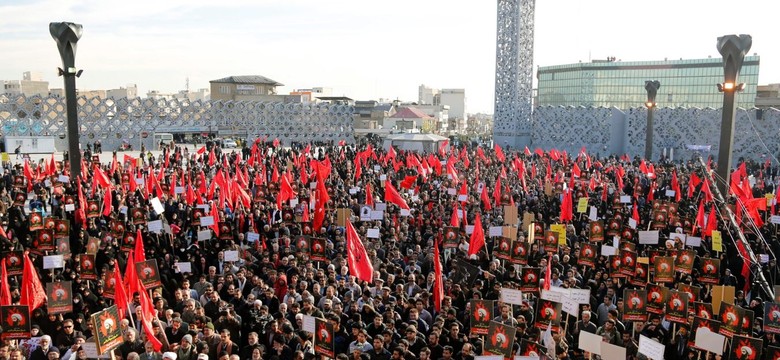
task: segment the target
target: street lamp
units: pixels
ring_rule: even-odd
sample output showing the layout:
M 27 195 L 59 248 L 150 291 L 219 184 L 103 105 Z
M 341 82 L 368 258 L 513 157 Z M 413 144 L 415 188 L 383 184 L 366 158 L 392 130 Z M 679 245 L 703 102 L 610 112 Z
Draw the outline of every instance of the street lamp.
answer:
M 657 104 L 655 99 L 657 92 L 660 88 L 660 82 L 657 80 L 651 81 L 649 80 L 645 82 L 645 88 L 647 92 L 647 100 L 645 104 L 647 108 L 646 140 L 645 147 L 645 159 L 650 160 L 652 159 L 653 147 L 653 114 Z
M 66 101 L 67 117 L 67 132 L 70 172 L 71 177 L 78 176 L 81 172 L 81 155 L 79 149 L 79 133 L 75 77 L 80 77 L 83 70 L 77 70 L 75 67 L 75 58 L 77 47 L 77 43 L 82 34 L 82 25 L 68 22 L 54 22 L 49 25 L 50 34 L 56 42 L 62 60 L 63 66 L 59 71 L 59 76 L 63 76 Z
M 723 92 L 724 96 L 722 112 L 722 119 L 719 150 L 717 166 L 717 173 L 722 180 L 716 183 L 720 189 L 721 194 L 728 194 L 734 133 L 735 126 L 734 122 L 736 111 L 735 104 L 736 92 L 744 89 L 745 85 L 737 82 L 738 75 L 743 63 L 744 57 L 750 49 L 752 44 L 752 36 L 744 35 L 728 35 L 718 38 L 717 47 L 723 58 L 724 74 L 724 83 L 717 85 L 718 91 Z

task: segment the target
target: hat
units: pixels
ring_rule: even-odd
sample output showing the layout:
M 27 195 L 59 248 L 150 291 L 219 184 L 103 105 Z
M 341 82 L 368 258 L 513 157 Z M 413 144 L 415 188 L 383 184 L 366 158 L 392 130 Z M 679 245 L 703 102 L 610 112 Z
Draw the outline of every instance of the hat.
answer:
M 162 359 L 165 360 L 167 359 L 172 360 L 176 360 L 177 358 L 177 357 L 176 353 L 172 352 L 165 352 L 164 354 L 163 352 Z
M 182 340 L 188 342 L 188 343 L 192 343 L 193 341 L 192 335 L 188 334 L 187 334 L 183 336 Z
M 205 326 L 205 328 L 207 328 L 212 330 L 216 329 L 215 328 L 212 322 L 208 322 Z
M 207 354 L 199 354 L 197 358 L 197 360 L 209 360 L 209 358 Z
M 47 354 L 52 353 L 60 354 L 58 353 L 60 353 L 58 348 L 53 346 L 51 346 L 48 351 Z
M 323 303 L 328 305 L 332 305 L 332 303 L 333 303 L 331 299 L 324 299 Z

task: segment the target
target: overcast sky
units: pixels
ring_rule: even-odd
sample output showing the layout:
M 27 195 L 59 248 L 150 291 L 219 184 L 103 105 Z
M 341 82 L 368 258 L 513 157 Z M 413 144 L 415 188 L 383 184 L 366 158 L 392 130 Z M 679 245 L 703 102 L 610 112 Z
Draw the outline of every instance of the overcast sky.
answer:
M 70 21 L 84 24 L 84 33 L 78 47 L 76 65 L 85 72 L 77 82 L 79 89 L 109 89 L 136 82 L 142 95 L 152 89 L 168 93 L 183 89 L 189 76 L 191 89 L 209 87 L 208 81 L 231 75 L 263 75 L 284 84 L 279 93 L 316 86 L 331 87 L 335 94 L 362 100 L 383 98 L 416 101 L 419 84 L 437 88 L 466 88 L 468 112 L 493 112 L 496 0 L 329 0 L 226 0 L 152 1 L 58 0 L 16 1 L 0 0 L 0 79 L 20 79 L 24 71 L 41 71 L 52 88 L 63 87 L 55 68 L 62 65 L 55 44 L 48 32 L 49 21 Z M 760 84 L 780 82 L 780 51 L 775 18 L 780 11 L 780 0 L 666 0 L 644 1 L 622 0 L 538 0 L 536 8 L 534 67 L 601 59 L 612 56 L 625 61 L 720 57 L 715 46 L 718 35 L 746 33 L 753 36 L 752 52 L 761 55 Z

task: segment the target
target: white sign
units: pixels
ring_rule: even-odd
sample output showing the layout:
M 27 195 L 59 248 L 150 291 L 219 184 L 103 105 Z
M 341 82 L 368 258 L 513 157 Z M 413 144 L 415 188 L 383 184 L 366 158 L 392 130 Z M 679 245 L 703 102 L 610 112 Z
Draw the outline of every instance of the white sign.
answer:
M 701 241 L 702 241 L 701 237 L 688 236 L 686 239 L 686 245 L 696 247 L 700 247 L 701 245 Z
M 465 230 L 466 234 L 472 234 L 474 230 L 474 225 L 466 225 Z
M 381 174 L 380 177 L 380 181 L 386 181 L 387 179 L 387 175 L 385 174 Z
M 69 183 L 69 176 L 63 175 L 59 175 L 58 177 L 58 181 L 62 183 Z
M 633 228 L 631 229 L 636 229 L 637 227 L 637 221 L 635 219 L 631 218 L 629 218 L 628 221 L 629 227 Z
M 154 221 L 150 221 L 147 226 L 149 231 L 155 233 L 159 233 L 163 230 L 163 225 L 161 220 L 156 220 Z
M 666 190 L 665 193 L 666 197 L 674 197 L 675 195 L 675 191 L 673 190 Z
M 293 208 L 297 206 L 299 202 L 298 198 L 293 198 L 289 200 L 289 205 L 292 209 Z
M 387 205 L 386 203 L 375 203 L 374 206 L 374 210 L 379 211 L 386 211 Z
M 448 188 L 447 191 L 448 195 L 456 195 L 457 193 L 455 188 Z
M 492 237 L 498 237 L 503 236 L 503 228 L 500 226 L 490 226 L 489 229 L 489 236 Z
M 631 203 L 631 199 L 630 196 L 626 195 L 622 195 L 621 197 L 620 195 L 620 203 Z
M 214 224 L 214 220 L 213 216 L 202 216 L 200 219 L 201 226 L 213 226 Z
M 592 353 L 590 354 L 601 355 L 601 345 L 603 341 L 602 337 L 598 335 L 585 331 L 581 331 L 580 334 L 578 347 L 583 350 Z
M 541 359 L 537 356 L 516 356 L 512 359 L 515 360 L 539 360 Z
M 145 179 L 143 178 L 135 178 L 136 184 L 139 185 L 144 185 L 145 181 Z
M 362 206 L 360 212 L 360 220 L 363 221 L 369 221 L 371 220 L 371 216 L 372 208 L 369 206 Z
M 547 290 L 541 290 L 541 299 L 551 301 L 558 303 L 562 303 L 562 299 L 564 296 L 564 294 L 560 292 L 556 291 L 552 291 L 553 287 L 551 287 L 549 291 Z
M 50 255 L 48 256 L 44 256 L 43 259 L 43 265 L 44 269 L 64 268 L 64 259 L 63 255 Z
M 640 231 L 638 232 L 639 238 L 639 244 L 658 244 L 659 238 L 659 231 L 655 230 L 653 231 Z
M 622 360 L 626 359 L 626 348 L 621 346 L 613 345 L 607 342 L 602 342 L 601 347 L 601 356 L 603 360 Z
M 769 261 L 769 255 L 767 254 L 759 254 L 759 260 L 761 264 L 767 264 Z
M 75 211 L 75 204 L 67 204 L 65 205 L 65 209 L 68 213 L 69 212 Z
M 163 214 L 164 210 L 164 208 L 161 203 L 159 199 L 160 198 L 155 197 L 150 200 L 150 202 L 155 212 L 159 215 Z
M 183 194 L 185 192 L 185 188 L 181 186 L 176 186 L 174 190 L 175 194 Z
M 573 289 L 573 288 L 568 291 L 570 291 L 570 295 L 569 296 L 571 299 L 579 304 L 590 304 L 590 301 L 591 291 L 587 289 Z
M 597 215 L 597 208 L 594 206 L 590 206 L 589 216 L 589 220 L 593 221 L 597 221 L 598 220 Z
M 616 254 L 617 250 L 617 248 L 613 246 L 603 245 L 601 247 L 601 255 L 604 256 L 613 256 Z
M 195 208 L 203 209 L 205 213 L 209 213 L 210 209 L 210 205 L 208 204 L 199 204 L 195 206 L 197 207 Z
M 459 202 L 466 202 L 468 199 L 468 195 L 464 194 L 460 194 L 457 199 L 458 199 Z
M 203 230 L 197 232 L 197 240 L 199 241 L 203 241 L 210 240 L 212 235 L 211 230 Z
M 177 270 L 178 273 L 191 273 L 191 262 L 176 262 L 174 265 Z
M 128 207 L 126 206 L 121 206 L 119 209 L 120 213 L 125 214 L 123 215 L 127 215 Z
M 780 215 L 772 215 L 770 219 L 770 223 L 775 224 L 780 224 Z
M 239 256 L 238 251 L 234 250 L 227 250 L 225 251 L 224 252 L 224 261 L 239 261 Z
M 521 305 L 522 303 L 522 292 L 519 290 L 507 288 L 501 288 L 501 301 L 508 304 Z
M 260 235 L 259 237 L 259 233 L 249 232 L 248 232 L 246 236 L 248 242 L 253 243 L 259 241 Z
M 578 319 L 579 308 L 579 304 L 575 301 L 573 300 L 569 297 L 566 297 L 562 298 L 562 311 L 564 311 L 573 316 Z
M 697 347 L 716 354 L 721 355 L 723 351 L 723 347 L 725 340 L 725 336 L 720 334 L 714 333 L 709 329 L 705 327 L 701 327 L 697 329 L 695 336 L 695 346 Z
M 656 341 L 646 337 L 644 335 L 640 335 L 639 345 L 638 348 L 638 352 L 643 354 L 649 358 L 653 360 L 664 360 L 664 354 L 665 346 L 662 344 Z
M 379 228 L 374 228 L 370 229 L 367 229 L 367 238 L 380 238 L 380 233 Z
M 304 314 L 303 317 L 302 330 L 306 331 L 310 333 L 315 333 L 316 331 L 315 326 L 316 322 L 315 317 L 307 315 Z
M 372 211 L 370 216 L 371 220 L 383 220 L 384 216 L 384 212 L 382 211 Z
M 404 217 L 406 217 L 411 216 L 411 212 L 410 209 L 400 209 L 400 215 Z

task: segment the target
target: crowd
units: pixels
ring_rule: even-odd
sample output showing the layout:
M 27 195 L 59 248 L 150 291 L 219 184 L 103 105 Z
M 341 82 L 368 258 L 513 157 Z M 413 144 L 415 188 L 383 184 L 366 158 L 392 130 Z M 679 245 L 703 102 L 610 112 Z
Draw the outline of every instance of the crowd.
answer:
M 778 252 L 776 225 L 767 220 L 774 212 L 773 199 L 758 208 L 739 205 L 776 192 L 777 164 L 742 160 L 728 197 L 743 226 L 762 222 L 745 236 L 762 263 L 750 263 L 716 196 L 706 173 L 715 163 L 658 160 L 566 152 L 445 144 L 432 153 L 407 152 L 374 144 L 315 144 L 286 149 L 275 142 L 257 141 L 231 153 L 212 145 L 192 153 L 171 143 L 159 157 L 120 155 L 107 164 L 84 159 L 81 174 L 69 174 L 69 165 L 51 159 L 7 165 L 0 197 L 2 220 L 0 243 L 10 274 L 11 257 L 23 253 L 25 275 L 8 275 L 1 279 L 11 298 L 0 295 L 1 305 L 30 305 L 29 339 L 9 339 L 4 333 L 11 324 L 4 319 L 0 359 L 88 359 L 88 345 L 103 329 L 95 329 L 91 315 L 117 305 L 121 343 L 112 350 L 116 359 L 230 360 L 235 359 L 318 359 L 325 356 L 315 344 L 323 334 L 304 330 L 310 317 L 325 320 L 335 359 L 470 359 L 485 354 L 494 334 L 474 334 L 472 315 L 478 300 L 492 300 L 491 320 L 516 330 L 511 354 L 543 354 L 556 359 L 582 359 L 590 356 L 578 346 L 582 331 L 596 334 L 606 342 L 625 348 L 627 360 L 644 357 L 637 351 L 640 334 L 664 344 L 667 359 L 704 358 L 707 354 L 693 345 L 693 317 L 673 323 L 661 312 L 640 320 L 624 320 L 625 289 L 651 289 L 633 276 L 620 276 L 610 256 L 594 256 L 593 264 L 583 265 L 584 248 L 613 246 L 612 235 L 593 240 L 594 224 L 618 226 L 621 249 L 626 241 L 639 258 L 678 256 L 689 250 L 695 256 L 691 272 L 675 272 L 665 288 L 692 287 L 696 304 L 713 302 L 713 285 L 733 285 L 736 298 L 723 300 L 752 311 L 754 324 L 740 334 L 761 340 L 765 354 L 780 341 L 762 328 L 764 302 L 771 302 L 749 270 L 762 271 L 771 284 L 777 276 L 774 254 Z M 540 322 L 541 294 L 552 287 L 590 290 L 590 298 L 547 334 Z M 29 266 L 44 287 L 70 280 L 73 294 L 65 312 L 52 311 L 52 293 L 43 304 L 39 294 L 30 292 Z M 67 227 L 52 248 L 46 247 L 33 222 L 63 219 Z M 522 258 L 498 258 L 501 236 L 530 245 Z M 702 260 L 720 259 L 716 281 L 702 282 Z M 513 304 L 501 302 L 502 288 L 520 289 L 525 282 L 522 300 Z M 554 247 L 544 246 L 543 234 L 554 224 L 564 224 Z M 658 244 L 639 244 L 637 230 L 658 229 Z M 157 267 L 132 274 L 136 263 L 154 259 Z M 526 268 L 539 269 L 531 292 L 524 276 Z M 63 255 L 64 264 L 44 267 L 46 256 Z M 679 241 L 676 232 L 701 238 L 700 245 Z M 713 250 L 712 230 L 722 232 L 722 249 Z M 661 224 L 656 216 L 660 205 L 670 213 Z M 586 212 L 576 208 L 580 198 L 587 198 Z M 502 226 L 502 236 L 489 233 Z

